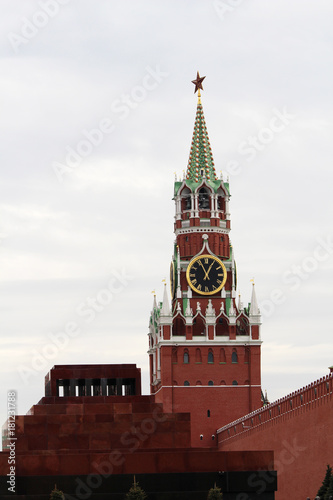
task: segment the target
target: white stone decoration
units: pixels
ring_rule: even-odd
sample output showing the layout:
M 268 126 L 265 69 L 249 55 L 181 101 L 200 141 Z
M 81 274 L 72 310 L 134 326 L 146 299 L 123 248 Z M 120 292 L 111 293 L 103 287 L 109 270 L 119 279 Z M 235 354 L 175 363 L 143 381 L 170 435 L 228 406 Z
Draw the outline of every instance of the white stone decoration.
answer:
M 213 308 L 211 299 L 208 300 L 208 305 L 206 309 L 206 316 L 215 316 L 215 309 Z

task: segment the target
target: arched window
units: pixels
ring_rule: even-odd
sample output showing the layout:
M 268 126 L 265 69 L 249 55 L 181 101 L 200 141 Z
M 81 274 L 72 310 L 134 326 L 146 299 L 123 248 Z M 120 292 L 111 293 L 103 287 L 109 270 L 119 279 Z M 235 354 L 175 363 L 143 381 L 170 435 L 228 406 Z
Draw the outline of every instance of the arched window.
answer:
M 209 209 L 209 196 L 208 191 L 206 188 L 202 187 L 199 191 L 199 209 Z
M 208 363 L 214 363 L 214 358 L 213 351 L 211 350 L 209 350 L 208 355 Z
M 202 382 L 199 380 L 197 380 L 196 383 L 196 385 L 202 385 Z
M 214 382 L 210 380 L 208 383 L 209 386 L 213 386 L 214 384 Z
M 200 314 L 193 320 L 193 336 L 204 336 L 206 333 L 206 327 L 203 319 Z
M 220 351 L 220 363 L 226 363 L 226 357 L 224 348 L 221 348 Z
M 202 362 L 201 351 L 198 347 L 196 350 L 196 363 L 200 363 Z
M 191 208 L 191 195 L 187 195 L 185 199 L 185 208 L 186 210 L 190 210 Z
M 222 189 L 219 189 L 217 192 L 217 206 L 218 210 L 223 210 L 225 209 L 224 205 L 225 205 L 224 199 L 225 201 L 225 194 Z
M 218 336 L 225 335 L 223 336 L 227 336 L 229 335 L 229 331 L 228 322 L 224 317 L 220 316 L 218 319 L 216 326 L 216 335 Z
M 220 385 L 226 385 L 226 381 L 225 380 L 221 380 Z
M 182 210 L 190 210 L 191 208 L 191 192 L 189 188 L 185 188 L 182 192 L 182 206 Z
M 233 380 L 232 385 L 236 386 L 237 384 L 238 386 L 238 382 L 235 380 Z
M 211 414 L 210 410 L 207 410 L 207 416 L 208 418 L 212 415 Z
M 178 316 L 174 319 L 172 330 L 173 337 L 174 336 L 180 335 L 181 336 L 185 336 L 185 321 L 182 317 Z
M 238 363 L 238 357 L 237 352 L 235 349 L 232 353 L 232 363 Z
M 189 362 L 189 354 L 187 350 L 185 350 L 184 353 L 183 358 L 183 362 L 184 364 L 188 364 Z
M 249 348 L 247 347 L 245 347 L 245 350 L 244 363 L 249 363 Z
M 243 317 L 241 317 L 238 321 L 237 319 L 236 328 L 236 335 L 249 335 L 249 325 L 247 320 Z
M 187 381 L 184 381 L 184 386 L 190 386 L 190 385 L 189 381 L 185 380 Z

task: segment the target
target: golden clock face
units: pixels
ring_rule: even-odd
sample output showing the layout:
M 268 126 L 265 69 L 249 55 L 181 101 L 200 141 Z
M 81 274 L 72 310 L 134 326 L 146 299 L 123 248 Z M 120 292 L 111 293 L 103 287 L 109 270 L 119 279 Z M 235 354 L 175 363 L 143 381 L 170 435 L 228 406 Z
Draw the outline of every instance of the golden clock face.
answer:
M 186 272 L 186 277 L 189 285 L 194 292 L 203 295 L 211 295 L 220 291 L 223 287 L 227 278 L 227 272 L 225 267 L 221 260 L 211 255 L 206 254 L 196 257 L 190 262 Z

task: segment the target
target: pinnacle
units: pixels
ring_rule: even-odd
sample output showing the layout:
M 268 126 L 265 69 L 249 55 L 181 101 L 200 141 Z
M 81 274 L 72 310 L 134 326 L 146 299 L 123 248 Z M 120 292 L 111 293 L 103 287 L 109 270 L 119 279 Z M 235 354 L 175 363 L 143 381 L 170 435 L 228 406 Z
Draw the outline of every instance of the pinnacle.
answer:
M 170 314 L 170 308 L 168 296 L 167 291 L 166 285 L 165 283 L 164 287 L 163 304 L 162 302 L 161 316 L 169 316 Z
M 255 316 L 260 314 L 260 311 L 258 306 L 254 283 L 253 282 L 252 290 L 252 294 L 251 301 L 250 310 L 249 312 L 250 316 Z

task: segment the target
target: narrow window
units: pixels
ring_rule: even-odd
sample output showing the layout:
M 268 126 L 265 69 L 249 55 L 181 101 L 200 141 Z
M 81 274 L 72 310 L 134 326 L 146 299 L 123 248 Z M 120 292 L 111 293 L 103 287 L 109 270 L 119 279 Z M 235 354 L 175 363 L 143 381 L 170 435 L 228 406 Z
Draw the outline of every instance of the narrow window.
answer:
M 238 363 L 238 356 L 236 351 L 234 350 L 232 354 L 232 363 Z
M 224 348 L 221 348 L 220 351 L 220 363 L 226 363 L 226 357 Z
M 201 188 L 199 191 L 199 197 L 198 195 L 199 203 L 199 209 L 209 209 L 209 195 L 206 189 L 205 188 Z
M 198 347 L 196 350 L 196 363 L 200 363 L 202 362 L 201 351 Z
M 188 351 L 185 351 L 184 354 L 183 358 L 183 362 L 184 364 L 188 364 L 189 362 L 189 355 Z
M 214 356 L 212 351 L 210 350 L 208 353 L 208 363 L 214 363 Z
M 186 195 L 185 202 L 185 209 L 187 210 L 191 209 L 191 197 L 189 194 L 187 197 Z
M 209 419 L 210 415 L 210 410 L 207 410 L 207 416 Z

